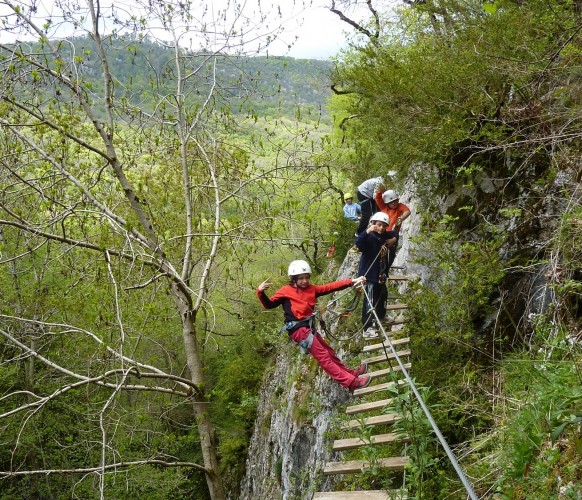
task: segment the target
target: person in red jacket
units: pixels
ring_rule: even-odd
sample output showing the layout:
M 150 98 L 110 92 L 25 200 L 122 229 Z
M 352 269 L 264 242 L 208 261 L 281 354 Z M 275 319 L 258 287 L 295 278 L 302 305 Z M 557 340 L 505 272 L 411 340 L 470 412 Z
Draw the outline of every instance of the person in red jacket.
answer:
M 315 329 L 313 315 L 317 297 L 347 288 L 365 282 L 365 278 L 349 279 L 337 281 L 323 285 L 310 285 L 311 269 L 308 263 L 302 260 L 297 260 L 290 263 L 288 273 L 291 283 L 281 288 L 269 298 L 264 291 L 272 285 L 268 279 L 259 285 L 256 291 L 259 300 L 266 309 L 271 309 L 279 306 L 283 307 L 287 331 L 291 340 L 299 344 L 303 350 L 312 354 L 322 368 L 336 381 L 351 392 L 358 388 L 368 387 L 372 377 L 364 375 L 367 371 L 367 366 L 364 362 L 356 369 L 350 369 L 343 364 L 332 349 Z
M 391 190 L 383 191 L 382 189 L 378 189 L 375 194 L 375 201 L 381 212 L 383 212 L 389 217 L 390 223 L 386 230 L 400 232 L 402 222 L 408 218 L 411 214 L 410 209 L 404 204 L 399 202 L 399 195 L 397 191 Z
M 390 223 L 386 230 L 387 231 L 394 231 L 399 234 L 401 228 L 402 222 L 408 218 L 411 214 L 410 209 L 404 204 L 399 202 L 399 195 L 397 191 L 391 190 L 383 191 L 382 189 L 378 189 L 375 195 L 375 201 L 380 211 L 388 215 Z M 397 246 L 390 247 L 388 263 L 388 270 L 391 266 L 395 259 Z

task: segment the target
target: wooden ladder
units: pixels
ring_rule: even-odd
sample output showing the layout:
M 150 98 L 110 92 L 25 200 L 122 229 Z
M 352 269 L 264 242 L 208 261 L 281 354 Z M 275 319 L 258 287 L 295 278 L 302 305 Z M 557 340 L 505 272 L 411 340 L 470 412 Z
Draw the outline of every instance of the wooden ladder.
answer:
M 398 373 L 402 371 L 401 367 L 394 363 L 395 356 L 386 341 L 365 346 L 361 352 L 367 354 L 382 351 L 379 355 L 371 356 L 364 360 L 368 365 L 368 374 L 373 380 L 368 387 L 355 390 L 354 396 L 364 396 L 384 390 L 397 384 L 402 386 L 406 383 L 403 379 L 396 382 L 388 380 L 392 372 Z M 400 415 L 392 413 L 382 413 L 383 409 L 392 402 L 392 398 L 354 404 L 346 408 L 346 415 L 358 415 L 359 418 L 347 421 L 340 428 L 348 434 L 366 427 L 372 427 L 389 425 L 400 419 Z M 374 460 L 373 463 L 365 460 L 353 460 L 326 463 L 323 471 L 325 475 L 351 474 L 360 473 L 372 467 L 380 468 L 386 471 L 403 471 L 410 459 L 405 456 L 392 456 Z M 380 432 L 365 439 L 361 437 L 349 436 L 334 441 L 332 447 L 333 451 L 353 450 L 369 446 L 395 445 L 393 443 L 405 443 L 409 441 L 408 435 L 393 432 Z M 366 491 L 315 492 L 313 500 L 374 500 L 407 499 L 406 491 L 370 490 Z M 411 351 L 406 347 L 410 339 L 407 337 L 391 340 L 397 351 L 398 357 L 404 360 L 409 359 Z M 391 334 L 398 333 L 390 331 L 393 326 L 405 323 L 406 319 L 401 316 L 397 319 L 383 321 L 384 328 Z M 406 304 L 395 303 L 387 305 L 387 312 L 399 312 L 407 309 Z M 390 280 L 408 280 L 406 276 L 390 276 Z M 411 370 L 411 363 L 404 361 L 405 370 Z M 390 295 L 388 299 L 399 300 L 400 296 Z M 380 363 L 384 365 L 373 371 L 370 369 Z

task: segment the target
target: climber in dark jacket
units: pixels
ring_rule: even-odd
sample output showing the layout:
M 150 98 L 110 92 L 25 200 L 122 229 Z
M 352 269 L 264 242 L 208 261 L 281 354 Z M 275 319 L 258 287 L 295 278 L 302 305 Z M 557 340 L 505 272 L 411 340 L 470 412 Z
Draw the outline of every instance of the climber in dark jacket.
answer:
M 375 317 L 371 311 L 375 310 L 379 319 L 384 319 L 386 312 L 385 305 L 387 294 L 385 282 L 388 274 L 388 259 L 389 249 L 398 243 L 398 233 L 394 231 L 385 231 L 389 224 L 389 217 L 384 213 L 378 212 L 370 218 L 370 223 L 367 229 L 358 235 L 355 243 L 358 249 L 362 252 L 359 263 L 358 276 L 364 276 L 366 280 L 365 289 L 366 293 L 363 301 L 362 314 L 363 334 L 364 338 L 374 338 L 378 335 L 373 325 Z
M 292 261 L 288 270 L 290 284 L 281 288 L 270 298 L 264 293 L 271 285 L 267 279 L 257 287 L 257 296 L 265 308 L 270 309 L 282 305 L 284 312 L 287 329 L 290 339 L 304 347 L 317 361 L 322 368 L 332 378 L 352 392 L 358 388 L 366 387 L 371 381 L 370 376 L 364 376 L 367 370 L 367 366 L 364 362 L 356 369 L 347 368 L 339 359 L 333 350 L 315 330 L 312 317 L 317 297 L 347 288 L 353 285 L 365 283 L 365 278 L 349 279 L 337 281 L 323 285 L 314 285 L 310 284 L 311 269 L 308 263 L 302 260 Z

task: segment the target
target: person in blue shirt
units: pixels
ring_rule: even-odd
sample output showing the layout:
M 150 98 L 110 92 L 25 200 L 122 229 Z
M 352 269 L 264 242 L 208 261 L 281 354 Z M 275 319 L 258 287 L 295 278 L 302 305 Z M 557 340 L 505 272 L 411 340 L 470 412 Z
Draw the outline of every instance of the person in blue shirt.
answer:
M 350 193 L 346 193 L 344 198 L 346 203 L 343 207 L 344 215 L 347 218 L 357 222 L 359 221 L 362 212 L 361 207 L 358 203 L 353 203 L 353 195 Z
M 383 319 L 386 314 L 385 304 L 387 297 L 387 291 L 385 282 L 388 274 L 388 268 L 389 249 L 398 243 L 398 233 L 394 231 L 387 231 L 390 221 L 388 215 L 382 212 L 378 212 L 371 216 L 368 227 L 357 236 L 355 243 L 356 247 L 362 252 L 360 259 L 358 271 L 358 277 L 365 276 L 366 280 L 365 289 L 366 293 L 363 300 L 362 315 L 363 334 L 364 338 L 374 338 L 378 336 L 374 326 L 375 317 L 372 312 L 375 311 L 379 319 Z

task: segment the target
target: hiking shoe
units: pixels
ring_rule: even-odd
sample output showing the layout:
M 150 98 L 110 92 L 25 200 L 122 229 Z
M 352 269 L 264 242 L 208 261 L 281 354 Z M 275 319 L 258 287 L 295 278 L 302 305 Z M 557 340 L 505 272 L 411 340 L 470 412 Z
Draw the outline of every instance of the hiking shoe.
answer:
M 350 385 L 348 390 L 352 393 L 357 389 L 359 389 L 367 387 L 371 382 L 371 378 L 368 374 L 368 376 L 359 377 L 355 379 L 354 380 Z
M 367 363 L 364 362 L 360 364 L 360 366 L 355 370 L 355 375 L 358 376 L 358 377 L 367 373 L 368 369 Z
M 374 328 L 370 327 L 363 332 L 363 338 L 366 339 L 371 339 L 379 337 L 377 332 Z

